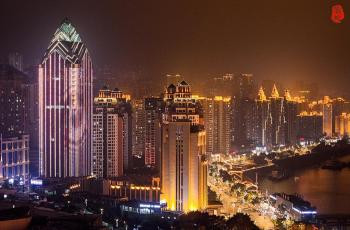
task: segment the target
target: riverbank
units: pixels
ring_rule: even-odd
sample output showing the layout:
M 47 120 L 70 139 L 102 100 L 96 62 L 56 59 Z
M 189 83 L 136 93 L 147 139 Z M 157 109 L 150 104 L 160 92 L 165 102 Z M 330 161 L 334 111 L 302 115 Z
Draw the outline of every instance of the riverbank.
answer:
M 307 168 L 301 169 L 293 171 L 293 176 L 285 180 L 277 181 L 272 181 L 267 178 L 260 178 L 259 183 L 259 190 L 263 192 L 273 193 L 278 192 L 283 192 L 291 194 L 293 193 L 297 193 L 301 195 L 313 205 L 315 205 L 319 214 L 350 214 L 350 206 L 348 205 L 350 202 L 350 168 L 345 168 L 341 170 L 328 170 L 322 169 L 317 165 Z M 337 158 L 343 162 L 350 162 L 350 155 L 348 154 L 344 156 Z
M 328 145 L 324 143 L 321 143 L 313 149 L 312 149 L 311 153 L 298 155 L 294 155 L 287 157 L 281 158 L 277 158 L 272 160 L 273 164 L 262 167 L 255 167 L 256 169 L 245 172 L 243 176 L 251 181 L 255 181 L 256 175 L 260 178 L 264 178 L 270 176 L 272 171 L 277 170 L 282 172 L 286 172 L 292 175 L 294 171 L 309 168 L 315 166 L 319 166 L 328 160 L 345 156 L 350 155 L 350 144 L 348 144 L 346 140 L 341 140 L 337 143 L 332 145 Z

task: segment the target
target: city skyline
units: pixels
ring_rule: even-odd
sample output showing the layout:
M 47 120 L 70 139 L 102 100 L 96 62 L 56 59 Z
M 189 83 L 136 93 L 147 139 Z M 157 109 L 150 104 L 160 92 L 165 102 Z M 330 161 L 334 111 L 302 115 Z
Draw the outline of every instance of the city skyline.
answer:
M 349 22 L 347 14 L 350 4 L 344 0 L 335 0 L 328 3 L 312 0 L 306 2 L 269 0 L 265 1 L 166 1 L 154 0 L 143 2 L 134 0 L 72 1 L 50 1 L 37 0 L 32 4 L 15 0 L 2 4 L 7 12 L 0 14 L 7 36 L 0 36 L 0 226 L 3 230 L 24 229 L 212 229 L 224 230 L 231 229 L 344 229 L 350 226 L 350 132 L 350 69 Z

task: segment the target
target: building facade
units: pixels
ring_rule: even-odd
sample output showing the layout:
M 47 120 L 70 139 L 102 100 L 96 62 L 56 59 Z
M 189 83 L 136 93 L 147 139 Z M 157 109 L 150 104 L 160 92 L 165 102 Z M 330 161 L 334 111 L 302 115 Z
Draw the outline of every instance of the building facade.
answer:
M 26 86 L 28 82 L 28 77 L 23 73 L 16 69 L 12 66 L 4 64 L 0 64 L 0 128 L 0 133 L 4 137 L 16 137 L 23 134 L 27 133 L 28 129 L 27 125 L 28 123 L 28 117 L 29 113 L 28 108 L 28 101 L 27 99 L 28 89 Z
M 336 135 L 341 137 L 347 135 L 347 137 L 350 133 L 350 114 L 344 113 L 340 114 L 342 115 L 335 116 L 335 133 Z
M 327 136 L 331 137 L 333 134 L 333 110 L 331 101 L 329 97 L 327 96 L 325 96 L 323 102 L 322 112 L 323 114 L 323 133 Z
M 132 145 L 132 155 L 140 158 L 140 157 L 144 156 L 145 145 L 144 140 L 145 142 L 145 107 L 144 109 L 145 104 L 143 99 L 135 99 L 130 103 L 132 104 L 133 112 L 132 117 L 133 121 L 132 134 L 133 138 Z
M 256 101 L 255 99 L 255 104 L 253 112 L 254 112 L 253 119 L 249 122 L 254 126 L 253 129 L 253 135 L 252 137 L 253 143 L 256 147 L 269 148 L 271 147 L 271 125 L 270 106 L 270 102 L 267 98 L 264 92 L 263 87 L 260 87 Z
M 93 148 L 92 152 L 93 168 L 93 174 L 102 178 L 112 178 L 124 175 L 123 174 L 124 168 L 124 137 L 123 133 L 124 127 L 123 117 L 118 112 L 117 108 L 118 100 L 117 91 L 111 90 L 104 88 L 99 91 L 99 95 L 94 100 L 93 127 Z
M 323 127 L 323 118 L 322 113 L 314 112 L 301 112 L 297 117 L 297 134 L 298 142 L 311 142 L 309 141 L 315 142 L 319 140 L 322 137 L 323 133 L 322 129 Z
M 297 139 L 297 124 L 298 106 L 298 102 L 291 97 L 289 90 L 285 90 L 284 101 L 284 112 L 285 126 L 284 124 L 285 132 L 284 136 L 285 138 L 285 144 L 291 146 L 296 144 Z
M 23 135 L 19 137 L 7 138 L 2 138 L 0 134 L 0 181 L 13 178 L 20 177 L 22 178 L 24 182 L 27 182 L 29 178 L 29 135 Z
M 162 123 L 162 157 L 161 186 L 162 190 L 161 199 L 167 202 L 168 209 L 187 212 L 188 211 L 205 209 L 207 205 L 207 172 L 206 147 L 205 132 L 203 128 L 201 110 L 200 106 L 192 97 L 191 88 L 184 80 L 176 85 L 171 84 L 166 90 L 164 100 L 166 105 Z
M 40 175 L 47 177 L 65 177 L 90 175 L 92 171 L 91 146 L 92 142 L 92 111 L 93 107 L 92 84 L 93 75 L 91 58 L 87 49 L 76 30 L 70 21 L 65 19 L 56 31 L 52 39 L 39 67 L 39 143 L 40 165 Z
M 203 107 L 204 126 L 206 133 L 206 150 L 208 154 L 219 154 L 217 153 L 227 154 L 230 152 L 231 142 L 231 132 L 232 110 L 231 97 L 217 96 L 213 98 L 204 98 L 200 100 Z
M 161 98 L 145 98 L 145 142 L 144 140 L 145 146 L 144 152 L 145 154 L 145 165 L 151 167 L 155 168 L 160 169 L 160 153 L 161 149 L 160 145 L 161 135 L 161 110 L 162 102 Z
M 269 100 L 270 100 L 271 112 L 271 142 L 272 146 L 277 146 L 286 144 L 285 143 L 285 126 L 284 105 L 284 98 L 280 96 L 278 91 L 276 85 L 274 85 Z

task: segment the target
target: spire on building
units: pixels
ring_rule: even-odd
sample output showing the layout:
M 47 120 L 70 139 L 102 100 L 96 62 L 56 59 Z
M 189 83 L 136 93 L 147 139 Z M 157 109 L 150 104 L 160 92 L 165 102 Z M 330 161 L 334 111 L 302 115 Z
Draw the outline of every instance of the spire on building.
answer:
M 273 88 L 271 93 L 271 97 L 274 98 L 278 98 L 279 97 L 279 93 L 275 84 L 274 83 Z
M 261 101 L 265 101 L 266 100 L 266 96 L 264 92 L 263 87 L 261 86 L 258 92 L 258 100 Z
M 285 94 L 284 95 L 285 99 L 289 101 L 293 99 L 292 98 L 289 90 L 285 90 Z
M 62 22 L 61 24 L 54 34 L 54 35 L 51 41 L 53 43 L 58 40 L 60 41 L 75 42 L 80 42 L 82 41 L 80 36 L 77 32 L 75 28 L 68 18 L 65 18 Z
M 46 53 L 44 56 L 44 60 L 49 56 L 51 52 L 56 51 L 67 60 L 74 64 L 78 64 L 82 61 L 83 56 L 87 51 L 86 47 L 82 40 L 80 36 L 71 22 L 66 18 L 65 18 L 57 29 L 52 38 L 47 49 Z

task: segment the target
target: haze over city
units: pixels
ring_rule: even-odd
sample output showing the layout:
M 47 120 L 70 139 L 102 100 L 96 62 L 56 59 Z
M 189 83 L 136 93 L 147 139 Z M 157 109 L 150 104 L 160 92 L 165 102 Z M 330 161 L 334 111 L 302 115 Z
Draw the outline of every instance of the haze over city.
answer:
M 345 85 L 350 83 L 348 63 L 350 56 L 350 24 L 347 19 L 341 24 L 334 24 L 330 19 L 332 1 L 313 0 L 309 1 L 281 1 L 275 0 L 263 1 L 160 1 L 156 0 L 148 1 L 96 1 L 86 0 L 83 4 L 79 1 L 43 1 L 37 0 L 29 4 L 17 0 L 13 1 L 4 1 L 1 6 L 2 32 L 7 35 L 0 38 L 2 53 L 17 51 L 23 53 L 25 62 L 31 64 L 38 63 L 45 48 L 44 44 L 50 37 L 56 25 L 65 17 L 69 17 L 79 30 L 90 51 L 96 67 L 110 66 L 115 77 L 125 79 L 130 72 L 137 72 L 140 78 L 156 80 L 162 78 L 169 73 L 179 73 L 189 80 L 220 76 L 225 73 L 253 73 L 257 80 L 270 79 L 280 82 L 289 88 L 293 87 L 296 80 L 316 82 L 324 89 L 345 93 Z M 350 9 L 347 1 L 336 1 L 343 4 L 345 11 Z

